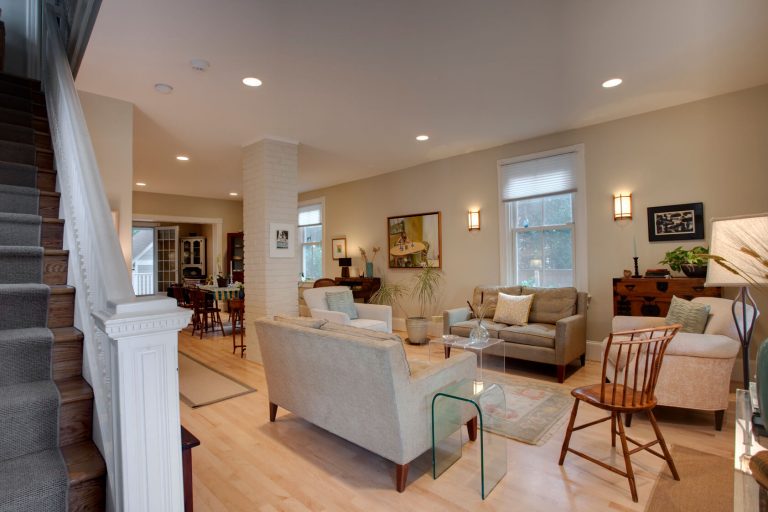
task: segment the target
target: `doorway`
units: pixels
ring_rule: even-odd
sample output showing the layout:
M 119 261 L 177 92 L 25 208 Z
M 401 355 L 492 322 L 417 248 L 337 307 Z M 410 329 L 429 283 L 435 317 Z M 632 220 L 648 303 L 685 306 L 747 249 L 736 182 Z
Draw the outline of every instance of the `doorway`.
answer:
M 131 269 L 133 290 L 136 295 L 152 295 L 158 293 L 165 293 L 169 286 L 178 282 L 178 226 L 168 226 L 148 227 L 134 226 L 132 232 L 132 262 Z

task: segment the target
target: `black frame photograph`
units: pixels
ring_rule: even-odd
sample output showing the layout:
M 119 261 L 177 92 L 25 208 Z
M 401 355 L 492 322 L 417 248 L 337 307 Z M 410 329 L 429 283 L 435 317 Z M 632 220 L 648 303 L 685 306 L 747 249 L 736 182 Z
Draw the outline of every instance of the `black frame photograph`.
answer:
M 648 234 L 650 242 L 689 240 L 699 240 L 704 238 L 703 202 L 653 207 L 647 207 L 648 219 Z

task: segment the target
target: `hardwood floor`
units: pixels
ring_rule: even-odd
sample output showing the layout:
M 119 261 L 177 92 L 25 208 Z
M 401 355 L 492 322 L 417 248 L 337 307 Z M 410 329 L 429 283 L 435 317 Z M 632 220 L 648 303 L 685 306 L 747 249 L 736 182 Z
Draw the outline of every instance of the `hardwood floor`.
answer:
M 232 353 L 232 337 L 208 335 L 201 340 L 185 330 L 179 336 L 179 350 L 257 389 L 257 392 L 196 409 L 181 403 L 181 423 L 202 441 L 193 453 L 195 511 L 391 511 L 507 511 L 602 510 L 643 511 L 660 470 L 665 472 L 662 478 L 671 478 L 662 460 L 644 452 L 632 457 L 640 502 L 632 503 L 627 480 L 576 456 L 567 456 L 563 467 L 557 465 L 565 426 L 541 447 L 507 440 L 509 472 L 484 502 L 479 495 L 479 443 L 465 443 L 463 458 L 436 480 L 431 476 L 431 455 L 427 452 L 411 464 L 406 491 L 400 494 L 394 490 L 395 464 L 325 431 L 280 408 L 276 423 L 269 423 L 268 393 L 262 366 Z M 676 444 L 728 457 L 733 456 L 733 416 L 735 395 L 732 395 L 722 432 L 714 431 L 712 414 L 658 407 L 655 411 L 663 434 L 670 445 Z M 608 423 L 574 433 L 571 445 L 612 464 L 623 464 L 622 455 L 611 449 Z M 556 384 L 554 372 L 550 366 L 509 360 L 506 372 Z M 563 389 L 599 382 L 600 363 L 588 361 L 585 368 L 569 367 Z M 653 434 L 647 418 L 636 416 L 628 433 L 638 439 L 651 439 Z M 603 416 L 595 407 L 580 406 L 577 424 Z M 427 348 L 407 345 L 408 358 L 427 359 Z

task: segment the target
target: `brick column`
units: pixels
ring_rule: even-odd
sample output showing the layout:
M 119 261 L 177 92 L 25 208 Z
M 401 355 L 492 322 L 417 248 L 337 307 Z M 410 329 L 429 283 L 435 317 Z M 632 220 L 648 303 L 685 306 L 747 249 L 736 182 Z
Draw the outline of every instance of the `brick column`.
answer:
M 244 273 L 246 316 L 251 323 L 259 317 L 279 314 L 298 315 L 298 285 L 300 268 L 298 237 L 296 232 L 298 189 L 298 144 L 268 139 L 264 139 L 243 148 L 243 204 L 244 246 Z M 289 258 L 270 258 L 270 242 L 274 236 L 269 230 L 271 222 L 292 225 L 291 231 L 294 254 Z M 255 333 L 251 327 L 247 341 L 248 347 L 246 354 L 249 359 L 260 361 L 261 357 Z

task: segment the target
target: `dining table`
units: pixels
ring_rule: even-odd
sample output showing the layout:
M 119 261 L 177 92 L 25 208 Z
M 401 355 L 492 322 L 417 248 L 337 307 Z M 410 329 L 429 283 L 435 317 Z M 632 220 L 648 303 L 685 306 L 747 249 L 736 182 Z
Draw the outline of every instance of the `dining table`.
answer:
M 212 294 L 218 308 L 218 305 L 220 300 L 227 304 L 228 300 L 240 298 L 243 287 L 239 285 L 234 285 L 225 287 L 221 287 L 214 285 L 198 285 L 198 288 Z

